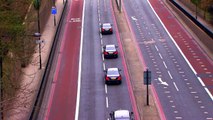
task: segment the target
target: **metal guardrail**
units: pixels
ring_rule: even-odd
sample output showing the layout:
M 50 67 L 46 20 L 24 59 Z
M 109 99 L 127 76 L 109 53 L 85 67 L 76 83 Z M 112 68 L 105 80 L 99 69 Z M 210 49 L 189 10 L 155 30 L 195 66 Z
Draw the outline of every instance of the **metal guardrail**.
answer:
M 64 9 L 63 9 L 61 17 L 59 21 L 59 24 L 56 31 L 53 42 L 50 53 L 48 58 L 47 65 L 44 72 L 42 79 L 37 95 L 34 105 L 32 109 L 32 111 L 29 117 L 29 120 L 37 120 L 38 115 L 42 104 L 43 96 L 44 98 L 45 88 L 47 84 L 47 78 L 49 75 L 49 73 L 51 69 L 51 65 L 53 61 L 54 55 L 58 41 L 59 35 L 61 31 L 62 21 L 64 17 L 65 12 L 67 4 L 67 0 L 65 0 L 63 1 L 64 5 Z
M 198 20 L 194 17 L 183 8 L 177 3 L 173 0 L 169 0 L 169 2 L 170 2 L 181 11 L 191 20 L 199 27 L 207 34 L 212 38 L 213 38 L 213 32 L 206 27 L 201 23 L 198 21 L 196 21 Z

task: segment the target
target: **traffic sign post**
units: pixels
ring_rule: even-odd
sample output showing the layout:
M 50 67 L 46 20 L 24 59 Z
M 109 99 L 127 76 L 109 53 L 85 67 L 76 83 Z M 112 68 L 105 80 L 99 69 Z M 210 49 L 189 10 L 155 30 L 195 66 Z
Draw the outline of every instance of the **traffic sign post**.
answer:
M 51 12 L 54 16 L 54 26 L 56 26 L 56 16 L 55 15 L 57 14 L 57 10 L 55 6 L 52 6 Z
M 148 70 L 148 68 L 145 72 L 144 70 L 144 85 L 147 85 L 147 105 L 149 105 L 149 96 L 148 85 L 151 85 L 151 71 Z

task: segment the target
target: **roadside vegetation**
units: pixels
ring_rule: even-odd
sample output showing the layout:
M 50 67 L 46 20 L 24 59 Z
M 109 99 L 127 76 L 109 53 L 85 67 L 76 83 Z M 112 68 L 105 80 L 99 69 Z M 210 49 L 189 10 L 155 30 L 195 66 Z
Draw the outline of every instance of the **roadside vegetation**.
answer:
M 17 93 L 18 91 L 26 96 L 30 96 L 27 94 L 32 94 L 32 93 L 27 86 L 29 85 L 22 84 L 23 80 L 23 76 L 27 76 L 33 79 L 31 75 L 27 75 L 23 72 L 23 68 L 27 67 L 29 65 L 39 66 L 39 60 L 32 60 L 32 56 L 33 56 L 35 52 L 39 52 L 36 46 L 36 39 L 33 35 L 38 31 L 38 22 L 37 15 L 38 11 L 34 8 L 33 1 L 35 2 L 35 0 L 0 0 L 0 59 L 0 74 L 1 72 L 0 78 L 0 117 L 4 112 L 4 117 L 11 109 L 16 109 L 20 106 L 25 106 L 29 103 L 16 103 L 16 99 L 20 97 Z M 41 5 L 39 12 L 41 17 L 40 18 L 41 32 L 42 32 L 47 20 L 49 17 L 51 8 L 53 4 L 53 0 L 39 0 Z M 19 105 L 14 106 L 14 102 Z M 28 80 L 31 81 L 33 80 Z
M 21 78 L 23 74 L 22 72 L 22 68 L 27 66 L 30 62 L 30 60 L 31 56 L 34 51 L 33 49 L 35 45 L 35 41 L 34 43 L 32 37 L 28 32 L 28 29 L 27 24 L 22 24 L 25 20 L 25 16 L 27 13 L 29 7 L 32 2 L 32 0 L 0 0 L 0 54 L 0 59 L 1 81 L 0 79 L 1 87 L 0 85 L 1 91 L 0 95 L 1 97 L 1 107 L 7 107 L 8 110 L 10 105 L 9 105 L 14 98 L 16 98 L 16 91 L 20 89 L 21 87 Z
M 207 21 L 213 25 L 213 0 L 185 0 L 193 4 L 194 5 L 194 9 L 193 9 L 196 13 L 197 14 L 201 17 L 205 19 Z

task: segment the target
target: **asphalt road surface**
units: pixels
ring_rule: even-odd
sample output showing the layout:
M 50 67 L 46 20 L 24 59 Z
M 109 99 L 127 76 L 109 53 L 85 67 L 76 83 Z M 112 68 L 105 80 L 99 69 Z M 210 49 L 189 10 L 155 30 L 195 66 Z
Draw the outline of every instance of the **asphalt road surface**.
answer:
M 199 79 L 189 63 L 183 54 L 180 50 L 175 41 L 181 38 L 190 36 L 191 40 L 192 38 L 176 19 L 174 16 L 163 16 L 167 14 L 168 10 L 163 6 L 163 2 L 157 1 L 152 1 L 152 4 L 159 2 L 158 7 L 156 10 L 160 15 L 161 13 L 162 19 L 169 20 L 173 20 L 173 22 L 164 21 L 166 22 L 164 24 L 169 24 L 169 26 L 173 28 L 169 32 L 177 32 L 176 30 L 180 28 L 181 31 L 175 34 L 182 37 L 171 36 L 171 33 L 169 34 L 154 12 L 148 1 L 142 1 L 138 0 L 132 1 L 128 0 L 124 0 L 125 10 L 123 11 L 127 14 L 138 44 L 147 67 L 152 71 L 153 83 L 158 95 L 162 107 L 167 120 L 168 118 L 169 120 L 178 119 L 193 119 L 197 120 L 206 119 L 212 119 L 213 115 L 212 106 L 213 108 L 212 100 L 198 79 Z M 203 54 L 199 49 L 194 50 L 198 53 Z M 177 38 L 174 41 L 173 37 Z
M 127 109 L 132 111 L 132 104 L 129 93 L 129 86 L 127 77 L 126 68 L 122 65 L 125 64 L 122 53 L 121 44 L 119 44 L 119 37 L 115 21 L 114 14 L 112 10 L 111 1 L 107 0 L 102 0 L 104 1 L 99 0 L 95 1 L 91 0 L 87 0 L 85 3 L 85 15 L 83 43 L 82 66 L 82 70 L 80 98 L 79 115 L 78 120 L 83 120 L 87 118 L 95 120 L 103 120 L 109 119 L 109 112 L 119 109 Z M 110 67 L 117 67 L 121 69 L 122 81 L 122 85 L 105 85 L 104 80 L 104 70 Z M 104 59 L 102 55 L 102 47 L 108 44 L 113 44 L 118 45 L 118 58 L 114 59 Z M 112 23 L 114 32 L 112 35 L 102 35 L 100 32 L 100 23 Z

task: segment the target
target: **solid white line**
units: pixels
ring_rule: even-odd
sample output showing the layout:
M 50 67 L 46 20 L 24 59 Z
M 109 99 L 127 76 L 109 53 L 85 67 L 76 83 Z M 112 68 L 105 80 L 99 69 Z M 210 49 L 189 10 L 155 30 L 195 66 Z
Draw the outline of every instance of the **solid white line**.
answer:
M 75 116 L 75 120 L 76 120 L 80 119 L 78 118 L 79 116 L 79 111 L 80 97 L 80 92 L 81 88 L 80 90 L 81 84 L 81 72 L 82 60 L 82 56 L 83 42 L 83 38 L 84 24 L 85 9 L 85 1 L 82 2 L 84 2 L 83 5 L 82 21 L 81 37 L 80 46 L 79 64 L 78 79 L 78 83 L 77 94 L 76 103 Z
M 159 51 L 158 47 L 155 45 L 156 50 Z
M 108 97 L 106 97 L 106 108 L 110 107 L 109 106 L 108 101 Z
M 163 60 L 163 63 L 165 67 L 166 69 L 167 67 L 167 66 L 165 62 Z
M 172 75 L 171 75 L 170 71 L 167 71 L 171 79 L 173 79 Z
M 205 87 L 205 89 L 208 94 L 212 100 L 213 102 L 213 97 L 210 91 Z
M 174 85 L 177 91 L 179 91 L 179 90 L 175 82 L 173 82 Z
M 202 86 L 205 87 L 205 84 L 203 82 L 200 77 L 197 77 Z
M 157 14 L 154 10 L 149 1 L 150 0 L 147 0 L 147 1 L 151 8 L 154 13 L 160 22 L 161 24 L 164 28 L 167 33 L 172 40 L 175 45 L 185 60 L 191 69 L 194 73 L 196 76 L 197 74 L 197 73 L 194 69 L 191 64 L 183 53 L 182 51 L 177 44 L 171 35 L 168 31 L 163 23 Z M 205 85 L 202 80 L 198 77 L 198 79 L 202 86 L 206 86 Z M 212 95 L 212 94 L 209 94 L 211 99 Z M 213 102 L 213 99 L 212 100 Z

